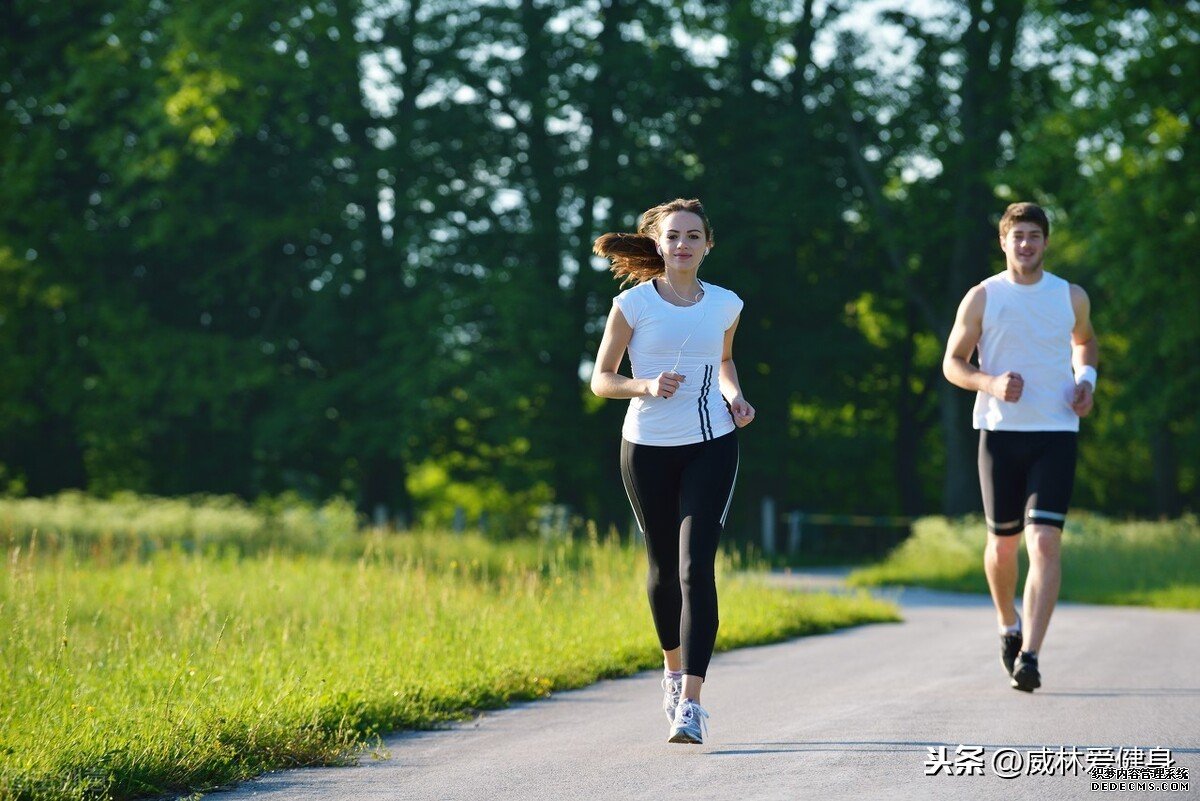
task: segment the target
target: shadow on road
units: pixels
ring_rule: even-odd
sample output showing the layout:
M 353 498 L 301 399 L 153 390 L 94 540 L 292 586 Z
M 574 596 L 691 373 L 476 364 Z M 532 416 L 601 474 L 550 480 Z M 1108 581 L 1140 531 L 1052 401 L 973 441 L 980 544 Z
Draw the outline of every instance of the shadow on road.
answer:
M 933 741 L 812 741 L 778 742 L 767 741 L 758 743 L 730 743 L 732 747 L 709 751 L 709 755 L 716 756 L 811 752 L 843 752 L 864 753 L 877 752 L 891 754 L 897 751 L 925 752 L 929 749 L 942 747 L 953 749 L 965 744 Z M 1062 749 L 1076 749 L 1081 752 L 1091 749 L 1111 749 L 1112 744 L 1068 744 L 970 743 L 992 751 L 999 749 L 1015 749 L 1027 752 L 1048 749 L 1055 753 Z M 1200 753 L 1200 748 L 1175 747 L 1159 745 L 1151 746 L 1157 748 L 1167 747 L 1174 754 L 1189 754 Z
M 1039 691 L 1038 696 L 1075 697 L 1195 697 L 1200 696 L 1200 688 L 1113 688 L 1104 690 L 1078 691 Z

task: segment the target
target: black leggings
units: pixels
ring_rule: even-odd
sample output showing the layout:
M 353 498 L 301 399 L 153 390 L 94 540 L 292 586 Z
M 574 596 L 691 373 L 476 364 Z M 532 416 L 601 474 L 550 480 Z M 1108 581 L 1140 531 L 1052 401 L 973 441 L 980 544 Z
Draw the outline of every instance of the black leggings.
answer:
M 645 536 L 649 562 L 648 593 L 655 626 L 663 651 L 682 647 L 682 666 L 685 673 L 703 678 L 712 655 L 718 626 L 718 610 L 715 577 L 715 561 L 719 540 L 730 505 L 738 466 L 738 446 L 735 431 L 715 439 L 682 446 L 637 445 L 621 440 L 621 474 L 639 526 Z

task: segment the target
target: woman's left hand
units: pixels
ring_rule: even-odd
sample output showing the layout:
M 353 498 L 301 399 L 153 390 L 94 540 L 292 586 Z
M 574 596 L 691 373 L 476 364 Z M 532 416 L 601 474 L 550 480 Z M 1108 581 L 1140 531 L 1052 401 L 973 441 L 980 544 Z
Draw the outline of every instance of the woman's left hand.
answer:
M 730 402 L 730 406 L 735 424 L 739 428 L 744 427 L 754 420 L 755 410 L 753 406 L 746 401 L 741 395 L 734 397 Z

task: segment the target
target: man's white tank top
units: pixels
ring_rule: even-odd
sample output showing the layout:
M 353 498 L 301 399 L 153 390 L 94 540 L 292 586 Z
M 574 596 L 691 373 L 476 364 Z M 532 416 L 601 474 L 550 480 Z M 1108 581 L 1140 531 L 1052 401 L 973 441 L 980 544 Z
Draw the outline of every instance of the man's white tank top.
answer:
M 1070 404 L 1075 384 L 1072 363 L 1072 331 L 1075 325 L 1075 315 L 1070 296 L 1070 283 L 1046 271 L 1036 284 L 1024 285 L 1013 282 L 1006 271 L 984 280 L 985 302 L 981 337 L 978 348 L 981 371 L 994 376 L 1013 370 L 1025 380 L 1022 395 L 1017 402 L 1005 402 L 985 392 L 977 392 L 974 410 L 975 429 L 1021 431 L 1079 431 L 1079 419 Z
M 647 281 L 620 293 L 613 301 L 633 330 L 628 350 L 633 376 L 640 379 L 651 379 L 673 368 L 686 379 L 671 398 L 639 397 L 630 400 L 621 435 L 632 444 L 675 446 L 710 440 L 728 433 L 736 427 L 720 391 L 719 376 L 725 333 L 741 313 L 743 302 L 734 292 L 707 282 L 702 283 L 704 294 L 698 303 L 685 307 L 672 305 L 659 295 L 652 281 Z

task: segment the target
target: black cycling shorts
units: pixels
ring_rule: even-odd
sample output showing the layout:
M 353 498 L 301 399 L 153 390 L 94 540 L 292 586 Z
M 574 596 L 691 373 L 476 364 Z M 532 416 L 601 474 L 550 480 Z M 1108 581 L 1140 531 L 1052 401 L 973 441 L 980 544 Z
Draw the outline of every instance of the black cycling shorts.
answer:
M 1063 528 L 1073 490 L 1077 451 L 1077 433 L 1069 431 L 980 431 L 978 463 L 984 509 L 988 530 L 998 536 L 1019 534 L 1027 524 L 1039 524 Z

